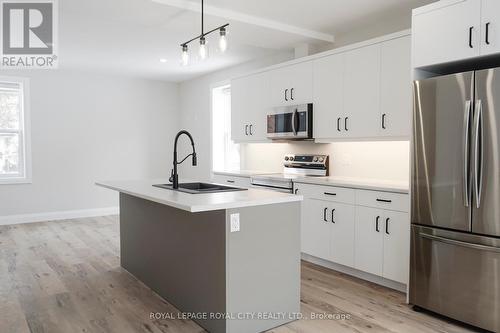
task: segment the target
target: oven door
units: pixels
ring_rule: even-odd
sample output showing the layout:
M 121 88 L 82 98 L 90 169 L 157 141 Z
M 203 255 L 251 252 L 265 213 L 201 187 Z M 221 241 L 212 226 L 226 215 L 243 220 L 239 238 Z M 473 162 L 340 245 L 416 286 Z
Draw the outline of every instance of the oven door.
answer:
M 275 113 L 267 116 L 267 137 L 271 139 L 312 139 L 312 104 L 305 104 L 303 105 L 282 107 L 275 109 Z

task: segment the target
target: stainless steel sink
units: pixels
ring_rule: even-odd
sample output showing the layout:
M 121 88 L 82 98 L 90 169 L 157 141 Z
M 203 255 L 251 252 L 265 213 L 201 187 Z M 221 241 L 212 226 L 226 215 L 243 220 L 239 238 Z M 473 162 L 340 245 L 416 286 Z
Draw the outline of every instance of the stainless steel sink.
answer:
M 231 187 L 217 184 L 195 182 L 193 183 L 180 183 L 178 189 L 173 189 L 172 184 L 156 184 L 152 186 L 161 188 L 183 192 L 192 194 L 215 193 L 222 192 L 241 191 L 248 190 L 244 188 Z

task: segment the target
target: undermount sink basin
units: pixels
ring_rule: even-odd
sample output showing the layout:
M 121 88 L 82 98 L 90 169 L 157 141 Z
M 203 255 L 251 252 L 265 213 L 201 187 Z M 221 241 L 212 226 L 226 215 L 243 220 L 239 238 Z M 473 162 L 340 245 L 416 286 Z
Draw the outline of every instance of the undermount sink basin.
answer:
M 239 191 L 243 191 L 247 189 L 241 188 L 231 187 L 222 185 L 207 183 L 195 182 L 193 183 L 180 183 L 178 189 L 174 190 L 177 191 L 193 194 L 212 193 L 224 192 Z M 166 189 L 173 190 L 172 184 L 156 184 L 152 186 Z

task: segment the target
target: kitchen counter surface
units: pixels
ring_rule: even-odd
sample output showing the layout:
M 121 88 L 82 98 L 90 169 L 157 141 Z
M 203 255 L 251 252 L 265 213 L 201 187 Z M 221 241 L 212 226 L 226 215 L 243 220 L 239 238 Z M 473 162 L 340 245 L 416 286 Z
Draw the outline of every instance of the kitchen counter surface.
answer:
M 297 183 L 322 185 L 352 188 L 370 190 L 392 192 L 405 194 L 409 193 L 409 186 L 407 182 L 393 181 L 374 179 L 354 178 L 329 176 L 331 177 L 304 177 L 292 180 Z
M 299 195 L 294 195 L 267 190 L 257 189 L 252 188 L 244 191 L 214 193 L 198 194 L 191 194 L 165 189 L 154 187 L 153 184 L 165 184 L 170 183 L 165 179 L 159 179 L 155 180 L 112 181 L 105 181 L 97 182 L 96 185 L 117 191 L 151 201 L 180 209 L 191 212 L 198 212 L 265 205 L 301 201 L 303 197 Z M 181 182 L 191 182 L 185 179 Z
M 229 170 L 227 171 L 213 171 L 213 174 L 218 175 L 232 176 L 249 178 L 256 175 L 267 174 L 273 173 L 271 172 L 266 172 L 250 170 Z

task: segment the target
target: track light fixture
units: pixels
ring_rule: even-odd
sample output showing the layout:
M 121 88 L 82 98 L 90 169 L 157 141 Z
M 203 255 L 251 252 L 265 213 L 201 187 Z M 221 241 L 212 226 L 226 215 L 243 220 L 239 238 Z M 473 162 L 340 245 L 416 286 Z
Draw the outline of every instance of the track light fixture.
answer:
M 226 51 L 228 46 L 226 34 L 226 27 L 230 25 L 227 23 L 223 25 L 211 30 L 207 32 L 204 31 L 204 0 L 201 0 L 201 34 L 195 37 L 188 41 L 181 44 L 182 51 L 181 56 L 181 63 L 184 67 L 189 64 L 189 59 L 188 44 L 195 40 L 199 39 L 200 46 L 199 47 L 199 59 L 203 60 L 207 59 L 209 55 L 209 51 L 207 42 L 205 37 L 213 32 L 218 31 L 220 35 L 219 44 L 219 48 L 222 53 Z

